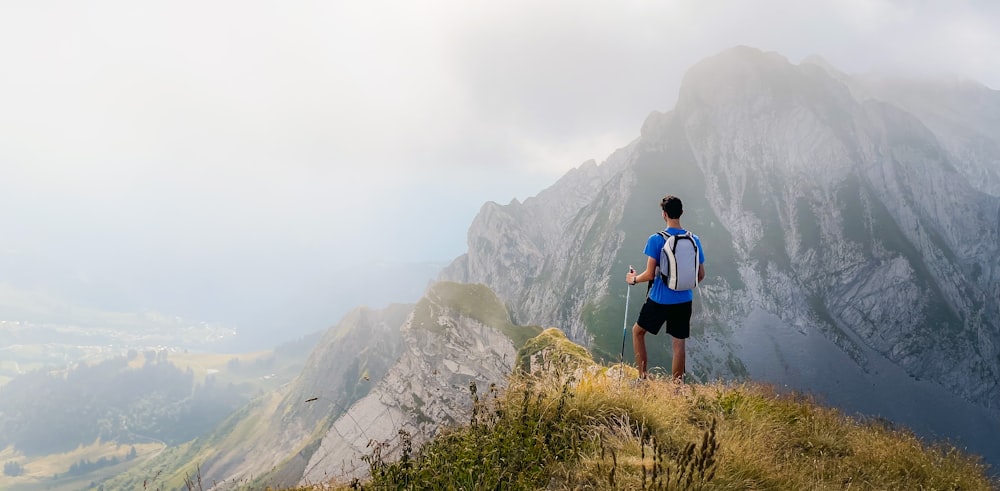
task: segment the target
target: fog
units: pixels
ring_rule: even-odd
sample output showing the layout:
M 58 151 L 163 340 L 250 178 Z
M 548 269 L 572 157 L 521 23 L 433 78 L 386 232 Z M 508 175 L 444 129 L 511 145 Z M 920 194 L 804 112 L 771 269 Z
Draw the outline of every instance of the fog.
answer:
M 0 320 L 67 321 L 65 312 L 156 312 L 233 326 L 248 345 L 273 343 L 329 326 L 352 305 L 414 300 L 435 269 L 465 251 L 466 228 L 483 202 L 530 197 L 588 158 L 600 161 L 635 138 L 648 112 L 672 108 L 684 71 L 702 58 L 739 44 L 777 51 L 794 62 L 814 53 L 848 73 L 878 72 L 973 79 L 993 88 L 1000 87 L 1000 33 L 993 28 L 1000 8 L 991 2 L 770 1 L 666 2 L 246 2 L 11 1 L 0 3 L 0 293 Z M 394 282 L 401 270 L 414 277 Z

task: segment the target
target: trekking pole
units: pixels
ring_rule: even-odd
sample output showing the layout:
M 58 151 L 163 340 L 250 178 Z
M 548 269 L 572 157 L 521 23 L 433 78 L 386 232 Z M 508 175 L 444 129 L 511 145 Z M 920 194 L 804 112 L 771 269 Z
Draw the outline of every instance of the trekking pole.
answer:
M 699 311 L 703 316 L 704 314 L 703 296 L 700 293 L 700 287 L 699 289 L 697 285 L 694 290 L 698 297 Z M 692 309 L 692 313 L 694 311 L 693 307 Z
M 627 284 L 627 289 L 625 311 L 625 316 L 623 320 L 623 338 L 620 359 L 620 374 L 619 381 L 621 384 L 624 370 L 624 352 L 627 333 L 627 316 L 630 297 L 630 290 L 631 284 Z M 630 264 L 629 269 L 630 274 L 635 272 L 634 268 Z

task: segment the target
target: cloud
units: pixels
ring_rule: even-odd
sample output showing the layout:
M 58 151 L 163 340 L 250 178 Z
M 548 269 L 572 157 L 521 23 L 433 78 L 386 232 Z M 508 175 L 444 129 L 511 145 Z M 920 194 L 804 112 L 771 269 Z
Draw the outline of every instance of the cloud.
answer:
M 280 6 L 263 2 L 184 2 L 154 5 L 118 2 L 31 4 L 5 8 L 0 51 L 7 67 L 1 86 L 7 116 L 0 116 L 0 128 L 13 144 L 5 149 L 5 162 L 36 167 L 40 172 L 94 185 L 118 185 L 79 168 L 90 163 L 130 180 L 175 175 L 197 179 L 211 166 L 216 174 L 251 173 L 267 176 L 314 171 L 325 177 L 339 171 L 367 175 L 441 173 L 460 166 L 499 166 L 553 177 L 589 158 L 600 159 L 635 136 L 644 117 L 652 110 L 670 110 L 682 72 L 699 59 L 739 43 L 776 50 L 795 60 L 817 53 L 848 72 L 883 68 L 954 72 L 995 85 L 1000 78 L 994 53 L 1000 42 L 981 11 L 998 9 L 987 4 L 929 4 L 874 2 L 566 2 L 434 3 L 384 2 L 300 2 Z
M 218 289 L 255 280 L 239 271 L 241 262 L 300 276 L 325 274 L 332 266 L 387 258 L 445 260 L 463 252 L 466 227 L 483 202 L 528 198 L 586 159 L 601 160 L 636 137 L 647 114 L 672 109 L 684 71 L 702 58 L 739 44 L 777 51 L 795 62 L 816 53 L 849 74 L 879 70 L 918 74 L 951 73 L 1000 88 L 1000 36 L 991 24 L 1000 8 L 991 2 L 789 1 L 672 1 L 338 2 L 310 1 L 283 3 L 244 1 L 147 3 L 112 0 L 89 2 L 5 2 L 0 8 L 0 225 L 0 268 L 6 257 L 37 266 L 38 276 L 101 279 L 129 274 L 132 287 L 152 277 L 179 283 L 175 276 L 197 270 Z

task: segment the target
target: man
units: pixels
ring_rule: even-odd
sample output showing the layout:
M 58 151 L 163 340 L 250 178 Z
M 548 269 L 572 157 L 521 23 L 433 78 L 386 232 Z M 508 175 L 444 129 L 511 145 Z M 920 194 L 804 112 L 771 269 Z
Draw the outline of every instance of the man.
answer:
M 672 337 L 672 374 L 675 381 L 682 382 L 685 371 L 685 340 L 690 336 L 690 320 L 692 312 L 693 290 L 674 290 L 668 287 L 657 272 L 661 251 L 667 239 L 659 233 L 650 236 L 644 250 L 647 260 L 645 270 L 638 274 L 630 270 L 626 275 L 626 282 L 631 285 L 641 282 L 653 281 L 652 287 L 633 328 L 633 342 L 640 381 L 647 377 L 647 352 L 645 344 L 645 336 L 647 332 L 656 335 L 666 322 L 667 331 Z M 661 201 L 662 216 L 667 226 L 665 233 L 674 236 L 686 233 L 679 220 L 683 212 L 683 206 L 680 199 L 668 194 Z M 699 237 L 692 235 L 698 250 L 697 281 L 701 282 L 705 275 L 703 251 Z

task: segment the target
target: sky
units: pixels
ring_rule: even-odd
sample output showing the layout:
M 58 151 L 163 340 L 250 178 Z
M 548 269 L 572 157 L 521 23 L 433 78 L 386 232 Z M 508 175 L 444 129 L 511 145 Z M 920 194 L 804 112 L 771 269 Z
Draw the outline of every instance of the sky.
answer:
M 0 300 L 0 318 L 32 310 L 11 304 L 35 302 L 34 312 L 64 302 L 109 310 L 155 310 L 207 320 L 249 325 L 252 319 L 293 317 L 291 297 L 315 287 L 333 295 L 393 274 L 393 265 L 417 262 L 445 263 L 464 252 L 467 227 L 484 202 L 528 198 L 588 159 L 601 160 L 636 138 L 647 114 L 673 107 L 684 72 L 699 60 L 739 44 L 778 52 L 794 63 L 814 53 L 845 72 L 960 77 L 1000 89 L 1000 7 L 993 2 L 867 1 L 505 1 L 501 2 L 305 1 L 175 1 L 171 2 L 6 0 L 0 4 L 0 291 L 20 292 Z M 388 288 L 371 288 L 373 298 L 394 299 Z

